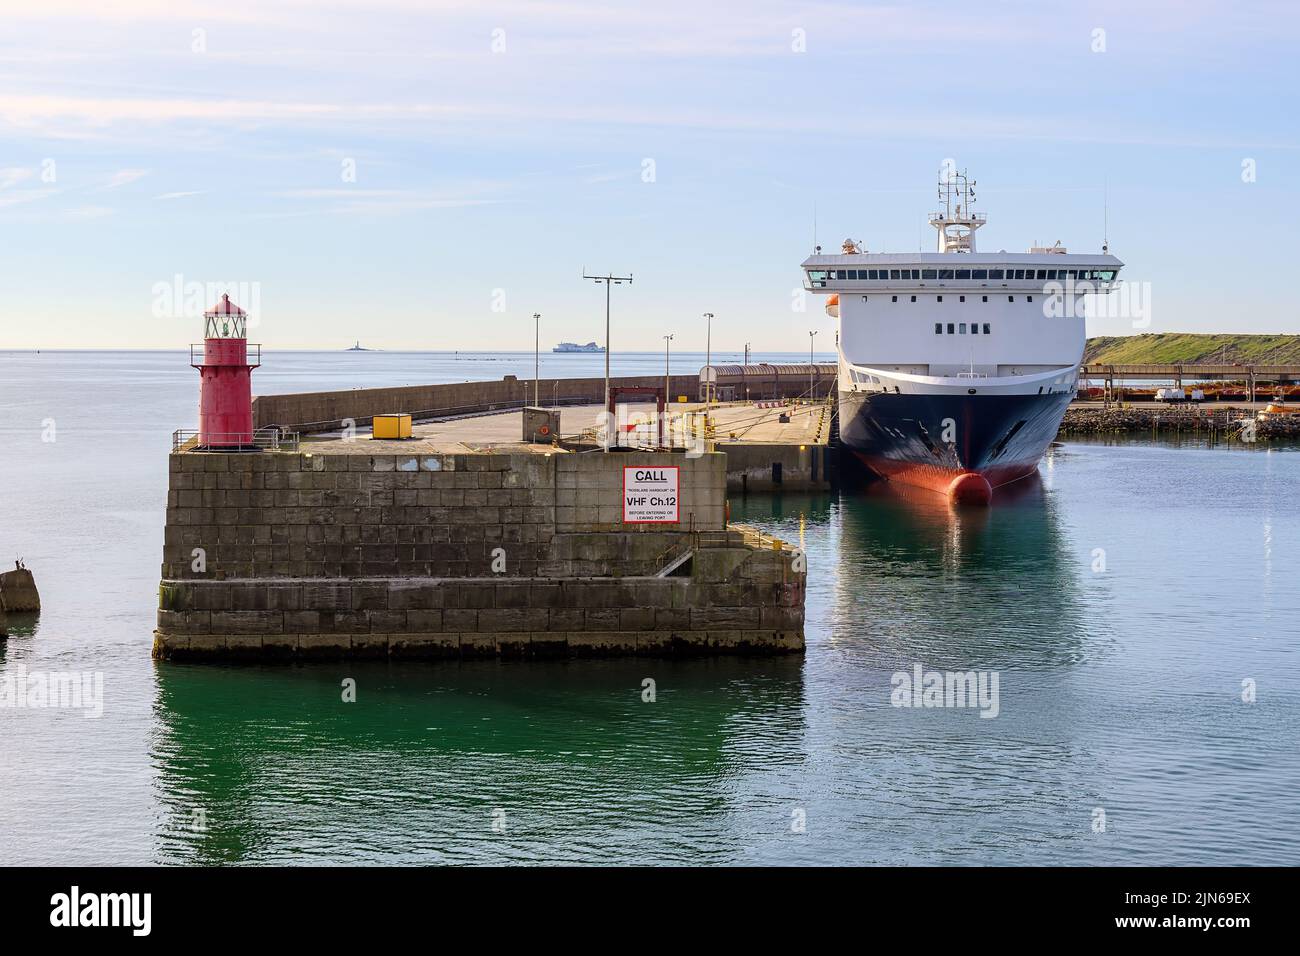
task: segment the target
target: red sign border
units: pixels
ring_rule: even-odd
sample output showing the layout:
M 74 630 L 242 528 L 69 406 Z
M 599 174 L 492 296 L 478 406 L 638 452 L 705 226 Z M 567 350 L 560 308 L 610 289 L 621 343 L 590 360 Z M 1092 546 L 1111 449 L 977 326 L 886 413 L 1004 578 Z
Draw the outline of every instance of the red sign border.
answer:
M 622 511 L 624 524 L 680 524 L 680 502 L 681 496 L 680 473 L 681 466 L 675 465 L 668 466 L 652 465 L 624 465 L 623 470 L 623 484 Z M 677 500 L 675 504 L 675 518 L 655 520 L 648 519 L 642 520 L 635 519 L 629 520 L 627 516 L 627 471 L 644 469 L 655 468 L 663 470 L 674 470 L 677 474 L 676 482 L 677 486 Z

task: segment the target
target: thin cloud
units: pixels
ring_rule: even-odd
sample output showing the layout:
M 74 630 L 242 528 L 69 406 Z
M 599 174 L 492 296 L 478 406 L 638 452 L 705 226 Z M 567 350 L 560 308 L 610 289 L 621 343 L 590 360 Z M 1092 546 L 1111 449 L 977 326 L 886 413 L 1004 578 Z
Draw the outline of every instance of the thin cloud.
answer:
M 122 169 L 113 174 L 103 188 L 106 189 L 115 189 L 120 187 L 137 181 L 148 175 L 149 170 L 137 169 Z

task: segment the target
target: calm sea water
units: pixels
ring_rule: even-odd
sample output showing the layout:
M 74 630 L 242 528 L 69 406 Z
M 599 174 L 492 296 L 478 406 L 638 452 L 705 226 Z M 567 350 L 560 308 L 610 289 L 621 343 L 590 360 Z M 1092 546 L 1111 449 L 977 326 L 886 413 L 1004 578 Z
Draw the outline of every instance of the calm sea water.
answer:
M 0 561 L 21 554 L 36 574 L 46 609 L 37 621 L 19 617 L 0 649 L 0 678 L 53 670 L 103 672 L 104 712 L 100 720 L 59 709 L 0 709 L 0 863 L 538 863 L 1294 863 L 1300 834 L 1300 597 L 1300 452 L 1287 448 L 1072 442 L 1052 450 L 1037 481 L 989 511 L 954 511 L 930 497 L 878 490 L 866 494 L 753 496 L 733 502 L 733 516 L 804 544 L 810 567 L 807 655 L 802 659 L 230 667 L 153 664 L 149 658 L 159 568 L 170 430 L 195 425 L 196 375 L 179 353 L 0 353 Z M 532 355 L 276 353 L 255 375 L 261 392 L 531 375 Z M 923 669 L 997 672 L 1000 713 L 986 720 L 973 709 L 891 707 L 892 675 Z M 546 356 L 542 375 L 601 374 L 602 356 Z M 662 355 L 615 356 L 616 373 L 662 371 Z M 356 679 L 357 703 L 342 703 L 340 682 Z M 675 372 L 698 369 L 702 356 L 681 355 Z M 641 701 L 644 678 L 656 681 L 656 702 Z M 1256 701 L 1242 702 L 1243 681 L 1255 681 Z

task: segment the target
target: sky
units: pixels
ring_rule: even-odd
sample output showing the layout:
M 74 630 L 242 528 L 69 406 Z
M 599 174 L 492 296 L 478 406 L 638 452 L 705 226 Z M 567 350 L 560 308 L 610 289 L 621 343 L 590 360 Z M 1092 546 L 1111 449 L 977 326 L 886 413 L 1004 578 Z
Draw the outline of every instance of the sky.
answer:
M 605 292 L 582 273 L 632 274 L 633 284 L 613 287 L 613 347 L 654 351 L 671 332 L 677 349 L 704 350 L 706 312 L 712 312 L 713 350 L 799 351 L 812 331 L 834 329 L 817 296 L 800 296 L 800 264 L 817 240 L 830 251 L 850 236 L 874 252 L 932 251 L 938 170 L 949 160 L 978 180 L 981 252 L 1061 242 L 1073 252 L 1099 252 L 1104 238 L 1145 293 L 1146 315 L 1090 321 L 1090 335 L 1158 331 L 1300 333 L 1295 299 L 1278 280 L 1292 275 L 1298 196 L 1300 6 L 1291 2 L 771 2 L 537 2 L 149 0 L 0 0 L 0 348 L 181 348 L 202 338 L 201 300 L 225 287 L 254 315 L 249 338 L 273 348 L 532 349 L 536 312 L 543 342 L 603 340 Z

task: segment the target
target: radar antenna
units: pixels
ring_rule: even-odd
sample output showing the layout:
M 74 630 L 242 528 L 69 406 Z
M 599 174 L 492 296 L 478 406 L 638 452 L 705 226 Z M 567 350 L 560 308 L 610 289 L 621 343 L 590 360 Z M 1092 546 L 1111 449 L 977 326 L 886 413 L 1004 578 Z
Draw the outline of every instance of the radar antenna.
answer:
M 970 180 L 964 170 L 959 173 L 945 168 L 938 185 L 938 193 L 943 210 L 930 214 L 929 222 L 938 231 L 938 251 L 942 253 L 972 253 L 976 251 L 974 232 L 987 222 L 985 215 L 972 212 L 971 208 L 976 199 L 974 192 L 976 181 Z

